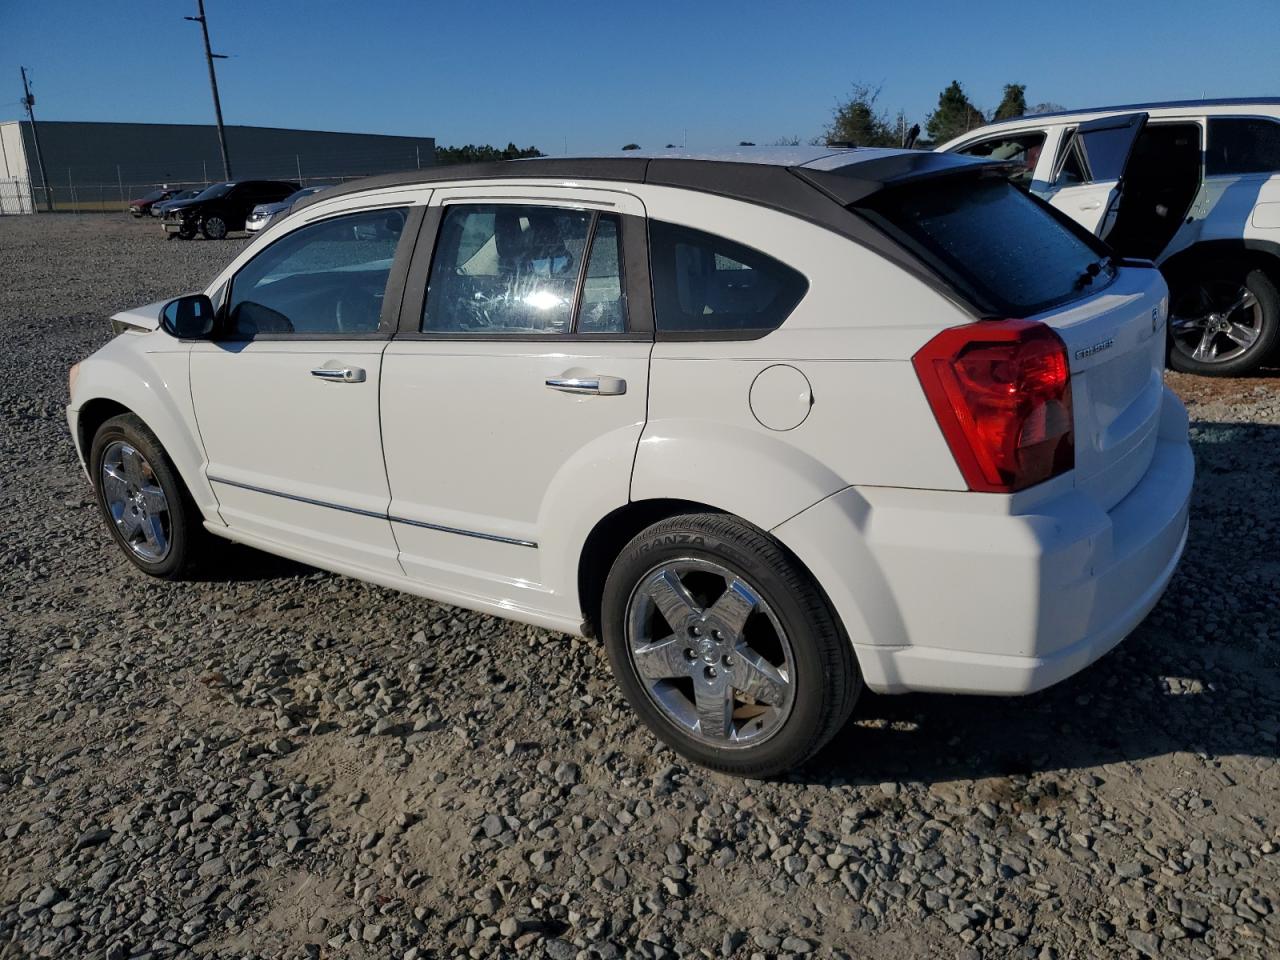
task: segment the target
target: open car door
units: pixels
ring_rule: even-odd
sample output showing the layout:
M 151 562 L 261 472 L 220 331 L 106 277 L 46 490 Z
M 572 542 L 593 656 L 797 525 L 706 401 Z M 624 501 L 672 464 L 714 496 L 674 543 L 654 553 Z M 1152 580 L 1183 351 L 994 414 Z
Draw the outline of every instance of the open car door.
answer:
M 1134 146 L 1148 119 L 1147 113 L 1132 113 L 1107 117 L 1085 122 L 1065 134 L 1055 168 L 1054 189 L 1046 198 L 1051 204 L 1104 240 L 1114 224 L 1127 168 L 1133 153 Z

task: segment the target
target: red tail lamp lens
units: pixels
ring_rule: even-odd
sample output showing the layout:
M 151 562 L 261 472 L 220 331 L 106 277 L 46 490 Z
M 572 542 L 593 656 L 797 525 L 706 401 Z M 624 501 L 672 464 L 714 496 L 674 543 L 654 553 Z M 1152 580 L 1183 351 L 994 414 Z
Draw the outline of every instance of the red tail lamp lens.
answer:
M 1043 324 L 1021 320 L 979 322 L 942 331 L 913 357 L 913 364 L 939 426 L 970 489 L 985 492 L 1012 492 L 1037 484 L 1074 468 L 1073 415 L 1069 365 L 1065 345 L 1053 330 Z

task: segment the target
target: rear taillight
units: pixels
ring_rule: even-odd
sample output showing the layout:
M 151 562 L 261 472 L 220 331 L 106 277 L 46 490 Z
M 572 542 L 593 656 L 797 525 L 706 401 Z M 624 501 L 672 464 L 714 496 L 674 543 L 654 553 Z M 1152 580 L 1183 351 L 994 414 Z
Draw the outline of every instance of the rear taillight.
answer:
M 1053 330 L 1043 324 L 1021 320 L 979 322 L 942 331 L 913 357 L 913 364 L 938 423 L 969 488 L 976 491 L 1007 493 L 1024 489 L 1074 468 L 1073 415 L 1069 365 L 1065 345 Z

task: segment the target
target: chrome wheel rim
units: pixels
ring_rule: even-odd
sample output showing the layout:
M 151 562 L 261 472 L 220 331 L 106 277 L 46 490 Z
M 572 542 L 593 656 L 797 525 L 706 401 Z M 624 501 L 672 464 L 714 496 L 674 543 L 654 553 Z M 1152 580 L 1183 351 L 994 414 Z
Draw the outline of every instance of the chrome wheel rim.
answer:
M 1241 356 L 1251 349 L 1261 335 L 1264 321 L 1262 307 L 1255 295 L 1240 283 L 1202 283 L 1178 299 L 1169 321 L 1174 348 L 1187 357 L 1198 362 L 1210 364 L 1228 362 Z
M 124 441 L 113 441 L 104 452 L 101 467 L 101 480 L 104 500 L 120 539 L 132 553 L 146 561 L 154 563 L 165 559 L 171 550 L 171 520 L 167 498 L 151 465 L 136 447 Z
M 668 722 L 690 737 L 721 748 L 742 748 L 758 745 L 773 736 L 786 723 L 794 704 L 794 657 L 786 632 L 777 616 L 758 590 L 743 578 L 716 563 L 698 558 L 683 558 L 658 565 L 643 576 L 629 598 L 626 617 L 627 645 L 631 666 L 650 699 Z

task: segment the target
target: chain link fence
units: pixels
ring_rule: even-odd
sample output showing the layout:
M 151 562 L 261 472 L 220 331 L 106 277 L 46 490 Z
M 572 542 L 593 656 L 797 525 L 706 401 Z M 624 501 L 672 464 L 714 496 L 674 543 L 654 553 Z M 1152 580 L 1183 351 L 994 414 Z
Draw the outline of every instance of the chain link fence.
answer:
M 0 215 L 27 214 L 34 212 L 31 189 L 29 181 L 12 178 L 2 178 L 0 182 Z
M 216 175 L 220 167 L 203 160 L 157 163 L 152 171 L 135 162 L 127 165 L 98 164 L 90 171 L 72 167 L 60 172 L 48 170 L 48 195 L 38 180 L 9 178 L 0 180 L 0 214 L 27 214 L 47 211 L 83 213 L 128 211 L 129 202 L 159 189 L 185 190 L 200 189 L 222 180 Z M 232 158 L 236 180 L 283 180 L 303 185 L 336 184 L 372 175 L 432 166 L 433 157 L 413 149 L 392 154 L 385 153 L 297 154 L 268 157 Z M 102 182 L 103 167 L 116 166 L 116 182 Z

